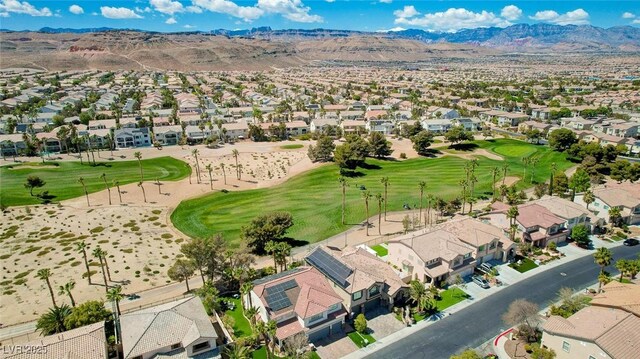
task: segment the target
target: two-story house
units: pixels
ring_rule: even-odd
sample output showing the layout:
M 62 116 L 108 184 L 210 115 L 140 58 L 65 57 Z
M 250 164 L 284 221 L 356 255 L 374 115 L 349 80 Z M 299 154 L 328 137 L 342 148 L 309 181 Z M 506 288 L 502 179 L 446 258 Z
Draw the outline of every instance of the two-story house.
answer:
M 191 358 L 199 355 L 205 357 L 203 353 L 210 352 L 216 350 L 216 344 L 217 334 L 211 322 L 199 297 L 195 296 L 181 299 L 164 304 L 121 315 L 120 321 L 123 355 L 125 359 L 146 359 L 160 357 L 170 357 Z
M 342 250 L 321 246 L 313 250 L 305 259 L 307 263 L 321 272 L 332 284 L 334 289 L 343 299 L 343 303 L 347 311 L 353 315 L 373 310 L 380 307 L 391 310 L 393 306 L 402 306 L 408 296 L 408 288 L 397 273 L 386 263 L 362 248 L 354 248 L 348 247 Z
M 563 227 L 567 229 L 569 235 L 573 228 L 578 225 L 585 225 L 592 233 L 595 228 L 604 225 L 604 221 L 591 213 L 583 206 L 570 200 L 554 196 L 543 196 L 543 197 L 529 203 L 534 203 L 543 206 L 555 215 L 565 220 Z
M 453 125 L 450 119 L 426 119 L 421 121 L 421 126 L 426 130 L 430 132 L 437 133 L 444 133 L 448 131 Z
M 179 143 L 180 138 L 182 135 L 182 130 L 181 126 L 174 125 L 172 126 L 161 126 L 153 128 L 154 137 L 157 142 L 164 146 L 171 145 L 175 145 Z
M 640 183 L 630 183 L 626 182 L 618 184 L 614 182 L 602 186 L 595 187 L 591 190 L 595 198 L 594 202 L 590 204 L 588 208 L 597 216 L 605 221 L 609 221 L 609 210 L 613 207 L 617 207 L 621 209 L 622 222 L 629 224 L 636 224 L 640 223 Z M 575 202 L 588 207 L 584 201 L 584 194 L 577 194 L 575 197 Z
M 150 133 L 148 128 L 123 128 L 121 129 L 116 129 L 114 132 L 114 136 L 116 148 L 122 148 L 143 147 L 151 145 L 151 138 Z
M 521 234 L 524 241 L 529 242 L 538 247 L 546 247 L 550 242 L 558 243 L 566 241 L 567 231 L 564 225 L 565 219 L 557 216 L 546 208 L 538 204 L 532 203 L 522 205 L 518 206 L 518 215 L 515 219 L 517 229 Z M 494 211 L 482 217 L 487 219 L 493 224 L 503 229 L 508 232 L 511 229 L 509 224 L 510 220 L 505 216 L 510 206 L 500 202 L 496 202 L 491 205 Z
M 254 286 L 251 292 L 243 297 L 244 305 L 257 307 L 259 319 L 265 322 L 273 320 L 277 323 L 276 340 L 279 345 L 283 345 L 287 339 L 300 334 L 305 334 L 310 342 L 321 339 L 343 330 L 344 319 L 347 313 L 342 304 L 342 298 L 334 290 L 322 273 L 313 267 L 303 266 L 253 281 Z
M 344 120 L 339 124 L 342 129 L 344 135 L 353 134 L 362 134 L 366 133 L 366 122 L 363 120 Z

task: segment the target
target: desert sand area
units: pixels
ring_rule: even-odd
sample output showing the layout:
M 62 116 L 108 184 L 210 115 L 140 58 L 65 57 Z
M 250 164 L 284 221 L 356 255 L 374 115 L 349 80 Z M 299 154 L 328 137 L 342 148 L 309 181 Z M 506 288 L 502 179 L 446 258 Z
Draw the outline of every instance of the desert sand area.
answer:
M 104 283 L 97 258 L 92 257 L 92 251 L 99 246 L 108 252 L 108 264 L 111 277 L 110 285 L 123 284 L 125 293 L 135 293 L 171 283 L 166 273 L 178 255 L 180 246 L 188 238 L 173 228 L 170 218 L 172 210 L 182 200 L 225 189 L 230 191 L 269 187 L 276 185 L 295 175 L 321 165 L 310 162 L 306 154 L 309 142 L 294 141 L 273 143 L 242 142 L 214 149 L 203 146 L 189 147 L 171 146 L 160 150 L 152 148 L 114 151 L 113 160 L 133 160 L 133 152 L 140 151 L 144 159 L 169 155 L 190 163 L 193 169 L 191 178 L 173 182 L 168 181 L 158 184 L 153 181 L 144 181 L 144 192 L 135 184 L 121 185 L 121 194 L 112 189 L 110 206 L 108 191 L 89 194 L 88 198 L 80 197 L 64 201 L 59 204 L 10 207 L 4 214 L 0 223 L 0 256 L 3 268 L 1 283 L 0 309 L 4 326 L 34 320 L 51 306 L 49 295 L 45 283 L 34 276 L 38 269 L 50 268 L 52 272 L 51 282 L 55 289 L 71 280 L 75 280 L 74 298 L 78 302 L 104 297 Z M 418 157 L 408 139 L 392 140 L 395 158 L 404 152 L 408 158 Z M 89 285 L 83 275 L 86 271 L 82 253 L 75 246 L 82 241 L 86 241 L 93 285 Z M 233 149 L 239 150 L 238 163 L 242 165 L 242 177 L 239 181 L 236 177 Z M 201 180 L 198 185 L 194 158 L 191 151 L 197 147 Z M 281 146 L 304 143 L 303 147 L 287 150 Z M 77 156 L 57 155 L 63 160 L 77 160 Z M 205 167 L 208 163 L 212 165 L 212 183 Z M 220 166 L 221 162 L 225 164 L 226 184 Z M 57 296 L 59 302 L 70 302 L 66 296 Z M 110 156 L 108 151 L 102 151 L 101 161 Z M 475 154 L 470 152 L 463 155 L 466 159 Z M 519 178 L 508 178 L 509 185 Z M 400 218 L 393 228 L 398 231 Z M 367 237 L 362 237 L 359 242 L 367 241 Z M 476 153 L 488 157 L 490 153 Z

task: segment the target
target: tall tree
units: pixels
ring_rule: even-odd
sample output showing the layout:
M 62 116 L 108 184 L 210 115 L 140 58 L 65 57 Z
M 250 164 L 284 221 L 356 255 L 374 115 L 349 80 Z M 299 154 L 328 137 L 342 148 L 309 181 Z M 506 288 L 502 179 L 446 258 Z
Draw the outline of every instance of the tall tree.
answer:
M 586 205 L 586 209 L 589 210 L 589 205 L 595 201 L 595 197 L 592 191 L 588 190 L 584 193 L 583 200 Z
M 193 149 L 192 152 L 193 157 L 194 155 L 196 171 L 197 178 L 197 182 L 198 184 L 201 183 L 201 175 L 199 166 L 199 162 L 198 158 L 199 150 L 197 149 Z
M 370 235 L 369 234 L 369 201 L 372 197 L 370 192 L 365 190 L 362 194 L 365 204 L 366 218 L 365 222 L 366 230 L 366 236 Z
M 88 262 L 87 254 L 86 250 L 87 246 L 85 241 L 82 241 L 76 244 L 76 248 L 77 252 L 82 252 L 86 270 L 86 275 L 88 280 L 88 284 L 91 285 L 92 284 L 91 279 L 91 274 Z
M 45 268 L 38 270 L 36 276 L 38 279 L 43 280 L 46 284 L 49 290 L 52 302 L 54 307 L 58 307 L 57 306 L 55 299 L 54 292 L 50 282 L 51 273 L 50 269 L 46 268 Z
M 60 306 L 55 306 L 41 316 L 37 321 L 36 325 L 36 329 L 40 331 L 41 335 L 45 336 L 64 332 L 68 329 L 65 324 L 66 319 L 70 316 L 72 312 L 71 308 L 68 305 L 64 304 Z
M 213 186 L 212 173 L 213 169 L 211 164 L 207 164 L 205 168 L 207 169 L 210 181 L 210 190 L 213 190 Z
M 138 182 L 137 186 L 141 188 L 143 195 L 144 204 L 145 203 L 147 203 L 146 194 L 143 184 L 143 182 L 141 181 L 139 182 Z
M 341 222 L 344 226 L 345 222 L 346 202 L 346 187 L 348 186 L 348 182 L 346 178 L 342 176 L 339 179 L 342 191 L 342 205 L 341 218 Z
M 383 183 L 384 189 L 384 199 L 383 197 L 384 203 L 384 217 L 385 221 L 386 221 L 388 197 L 387 196 L 388 193 L 389 179 L 388 177 L 382 177 L 381 180 L 382 185 Z
M 382 208 L 384 200 L 384 198 L 382 194 L 381 193 L 377 193 L 375 196 L 378 203 L 378 226 L 379 234 L 381 234 L 381 226 L 382 212 Z
M 424 181 L 420 181 L 418 184 L 420 194 L 419 209 L 419 216 L 418 218 L 420 224 L 422 220 L 423 198 L 424 194 L 424 190 L 426 186 L 426 182 Z
M 500 171 L 499 167 L 495 166 L 491 169 L 492 181 L 492 197 L 494 201 L 496 198 L 496 181 L 498 174 L 499 176 Z
M 124 298 L 124 294 L 122 292 L 122 286 L 118 285 L 107 291 L 106 296 L 107 300 L 114 302 L 116 309 L 117 315 L 120 316 L 121 314 L 119 303 Z
M 464 214 L 465 207 L 467 195 L 467 192 L 469 185 L 468 181 L 464 179 L 463 179 L 459 182 L 460 188 L 461 186 L 462 208 L 461 213 Z
M 75 284 L 76 284 L 74 280 L 70 280 L 70 281 L 61 286 L 59 286 L 58 295 L 68 295 L 71 302 L 72 307 L 75 307 L 76 305 L 74 298 L 71 291 L 75 288 Z
M 25 185 L 24 183 L 24 187 L 30 191 L 30 196 L 34 196 L 33 192 L 34 188 L 38 188 L 42 187 L 47 183 L 39 177 L 37 176 L 30 175 L 31 176 L 28 176 Z
M 237 149 L 233 149 L 232 151 L 233 157 L 234 155 L 236 171 L 237 179 L 240 180 L 240 176 L 239 172 L 238 161 L 239 152 Z
M 106 178 L 106 173 L 101 173 L 103 174 L 99 177 L 103 180 L 106 190 L 107 188 L 108 194 L 109 205 L 111 205 L 112 204 L 111 199 L 110 193 L 110 188 L 107 183 Z
M 113 180 L 113 185 L 116 186 L 119 197 L 119 202 L 122 203 L 121 191 L 119 185 L 119 181 L 117 180 Z
M 142 181 L 144 180 L 143 173 L 143 169 L 141 161 L 142 160 L 142 156 L 141 152 L 138 151 L 134 153 L 134 157 L 138 160 L 140 175 L 140 181 Z
M 277 242 L 272 241 L 268 241 L 267 243 L 266 241 L 264 248 L 265 252 L 272 255 L 274 263 L 274 271 L 275 273 L 279 272 L 277 271 L 278 265 L 277 267 L 278 262 L 277 255 L 278 248 L 277 246 Z
M 593 256 L 594 256 L 594 260 L 597 265 L 602 269 L 600 271 L 601 275 L 604 271 L 604 268 L 610 265 L 613 259 L 613 255 L 610 249 L 603 247 L 599 247 L 596 251 Z M 601 291 L 602 282 L 600 282 L 598 291 Z
M 222 163 L 221 162 L 220 167 L 223 173 L 223 178 L 225 186 L 227 184 L 226 179 L 225 165 L 226 164 Z
M 105 286 L 105 292 L 108 292 L 109 288 L 109 287 L 103 261 L 103 250 L 98 246 L 93 250 L 92 255 L 99 260 L 101 270 Z
M 555 162 L 554 161 L 551 165 L 550 180 L 549 186 L 549 190 L 548 194 L 551 195 L 553 195 L 554 185 L 554 176 L 557 171 L 557 166 Z
M 535 171 L 537 165 L 540 159 L 539 157 L 532 157 L 530 161 L 531 169 L 531 176 L 530 183 L 534 183 L 534 179 Z
M 89 198 L 88 193 L 85 182 L 83 177 L 79 177 L 78 181 L 82 186 L 86 197 L 87 205 L 90 206 Z
M 505 185 L 505 183 L 507 175 L 509 168 L 509 164 L 505 163 L 502 167 L 503 175 L 502 181 L 502 185 Z

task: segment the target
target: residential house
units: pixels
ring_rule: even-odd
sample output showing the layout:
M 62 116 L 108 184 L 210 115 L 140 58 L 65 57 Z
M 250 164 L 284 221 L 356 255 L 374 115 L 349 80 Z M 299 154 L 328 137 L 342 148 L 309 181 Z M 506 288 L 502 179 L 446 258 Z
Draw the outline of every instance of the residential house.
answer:
M 467 131 L 475 132 L 481 129 L 481 122 L 479 119 L 473 118 L 456 118 L 451 121 L 452 125 L 455 126 L 461 126 Z
M 215 126 L 210 130 L 208 126 L 204 126 L 202 129 L 198 126 L 189 125 L 185 127 L 185 133 L 187 140 L 190 144 L 198 143 L 202 143 L 208 138 L 212 136 L 219 137 L 219 132 L 217 126 Z M 172 127 L 178 127 L 181 131 L 181 126 L 169 126 Z M 157 140 L 157 134 L 156 137 Z M 178 137 L 179 140 L 179 134 Z
M 343 133 L 345 136 L 349 134 L 361 134 L 366 133 L 366 122 L 363 120 L 344 120 L 340 123 L 340 127 L 342 128 Z
M 174 358 L 213 358 L 217 356 L 216 342 L 217 334 L 206 311 L 199 297 L 195 296 L 181 299 L 156 306 L 121 315 L 120 321 L 123 355 L 125 359 L 144 359 L 161 357 Z
M 596 227 L 600 227 L 604 225 L 604 221 L 593 214 L 583 206 L 573 201 L 555 196 L 546 196 L 546 195 L 539 199 L 531 202 L 529 202 L 543 206 L 555 215 L 565 220 L 563 227 L 566 228 L 569 235 L 575 225 L 585 225 L 592 233 Z
M 322 246 L 314 249 L 305 259 L 307 263 L 321 272 L 333 284 L 333 288 L 343 299 L 343 303 L 346 309 L 352 316 L 361 313 L 370 311 L 381 307 L 390 310 L 395 306 L 403 306 L 408 296 L 408 287 L 394 270 L 386 263 L 363 248 L 356 248 L 348 247 L 343 250 Z
M 138 104 L 137 100 L 133 99 L 134 98 L 130 98 L 128 99 L 127 99 L 125 104 L 122 109 L 124 113 L 132 113 L 135 111 Z
M 531 130 L 536 129 L 543 133 L 544 134 L 548 133 L 552 126 L 550 124 L 546 124 L 541 122 L 533 121 L 523 121 L 525 122 L 521 122 L 518 126 L 518 130 L 520 133 L 524 133 Z
M 405 280 L 413 279 L 438 285 L 447 282 L 453 281 L 458 275 L 464 277 L 472 274 L 476 266 L 482 263 L 494 260 L 504 262 L 515 255 L 516 244 L 511 241 L 505 231 L 485 221 L 466 217 L 459 217 L 418 234 L 413 233 L 388 242 L 388 261 L 402 269 Z
M 529 120 L 529 116 L 523 113 L 509 112 L 503 112 L 497 116 L 498 125 L 505 127 L 514 127 L 519 125 L 519 123 Z
M 444 133 L 448 131 L 453 125 L 451 120 L 447 119 L 426 119 L 421 121 L 421 124 L 424 129 L 430 132 L 439 133 Z
M 551 117 L 551 109 L 547 107 L 542 107 L 536 108 L 535 109 L 533 105 L 530 105 L 531 109 L 532 109 L 531 113 L 531 117 L 535 119 L 542 120 L 549 120 Z
M 338 126 L 338 122 L 336 118 L 319 118 L 321 119 L 316 118 L 311 121 L 310 126 L 310 131 L 313 132 L 324 132 L 325 128 L 329 126 L 336 127 Z
M 633 359 L 638 357 L 638 343 L 640 343 L 640 318 L 628 312 L 618 309 L 605 308 L 597 306 L 589 306 L 566 318 L 559 316 L 551 316 L 544 324 L 541 345 L 554 350 L 557 359 L 572 359 L 576 358 L 595 359 Z
M 610 208 L 617 207 L 621 209 L 622 222 L 629 224 L 636 224 L 640 223 L 640 183 L 630 183 L 626 182 L 621 184 L 613 183 L 608 183 L 603 186 L 595 187 L 591 190 L 595 197 L 595 201 L 589 205 L 589 209 L 597 216 L 602 219 L 608 221 Z M 575 199 L 576 203 L 586 206 L 584 199 L 584 194 L 576 194 Z
M 334 290 L 322 273 L 313 267 L 303 266 L 253 281 L 254 288 L 247 296 L 243 297 L 244 305 L 258 307 L 259 319 L 265 322 L 273 319 L 277 324 L 276 338 L 279 345 L 283 345 L 284 341 L 296 335 L 304 334 L 312 342 L 342 331 L 345 318 L 347 314 L 342 304 L 342 298 Z
M 237 123 L 226 123 L 222 125 L 222 131 L 226 138 L 233 140 L 240 140 L 248 138 L 249 130 L 248 126 L 246 122 L 239 122 Z
M 114 132 L 114 137 L 116 148 L 123 148 L 140 147 L 151 146 L 151 138 L 150 133 L 148 128 L 123 128 L 121 129 L 116 129 Z
M 522 234 L 522 239 L 538 247 L 546 247 L 550 242 L 558 243 L 566 241 L 567 231 L 564 227 L 565 219 L 555 215 L 548 209 L 536 203 L 528 203 L 517 207 L 519 214 L 515 219 L 518 231 Z M 505 216 L 510 206 L 500 202 L 496 202 L 491 205 L 494 211 L 482 217 L 489 220 L 490 222 L 508 232 L 511 226 L 509 224 L 510 220 Z
M 360 120 L 364 119 L 364 111 L 360 111 L 356 110 L 357 111 L 344 111 L 340 112 L 339 117 L 341 121 L 354 120 Z
M 41 133 L 36 134 L 36 136 L 43 144 L 43 151 L 51 153 L 57 153 L 61 152 L 62 146 L 61 142 L 56 136 L 55 130 L 51 132 Z
M 365 129 L 369 132 L 379 132 L 385 135 L 391 135 L 395 127 L 394 121 L 390 119 L 383 118 L 377 119 L 379 118 L 371 118 L 366 121 Z
M 309 127 L 306 122 L 302 121 L 293 121 L 289 122 L 285 122 L 286 130 L 288 136 L 299 136 L 308 133 L 310 128 Z
M 106 119 L 102 120 L 90 120 L 88 125 L 88 129 L 90 130 L 101 129 L 115 129 L 116 127 L 116 120 L 114 119 Z
M 620 123 L 611 125 L 607 130 L 607 134 L 612 136 L 625 138 L 630 137 L 636 137 L 639 133 L 638 131 L 640 124 L 631 122 L 626 122 L 624 123 Z
M 182 135 L 182 130 L 181 126 L 177 125 L 171 126 L 161 126 L 153 128 L 154 139 L 160 144 L 164 146 L 171 145 L 177 145 Z
M 589 305 L 607 308 L 620 309 L 640 317 L 640 284 L 624 283 L 617 281 L 611 281 L 610 283 L 606 284 L 602 287 L 602 292 L 595 295 Z
M 458 111 L 454 109 L 442 107 L 431 106 L 427 110 L 428 117 L 442 119 L 447 119 L 451 120 L 460 117 L 460 115 Z
M 35 357 L 39 359 L 73 359 L 77 358 L 108 359 L 108 349 L 104 322 L 99 322 L 60 333 L 39 338 L 34 341 L 13 346 L 14 350 L 10 350 L 7 346 L 0 356 L 4 359 L 31 359 Z

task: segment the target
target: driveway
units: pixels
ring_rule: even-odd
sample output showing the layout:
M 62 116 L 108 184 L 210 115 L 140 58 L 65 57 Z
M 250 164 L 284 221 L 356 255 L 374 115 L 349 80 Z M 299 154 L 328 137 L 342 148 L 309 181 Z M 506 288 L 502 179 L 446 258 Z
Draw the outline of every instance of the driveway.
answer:
M 313 342 L 319 356 L 324 359 L 336 359 L 341 358 L 358 350 L 358 348 L 353 341 L 342 332 L 341 333 L 337 333 L 329 337 Z
M 395 318 L 394 314 L 383 308 L 378 308 L 377 310 L 366 312 L 367 323 L 370 330 L 370 334 L 377 340 L 381 339 L 406 327 L 406 326 Z

